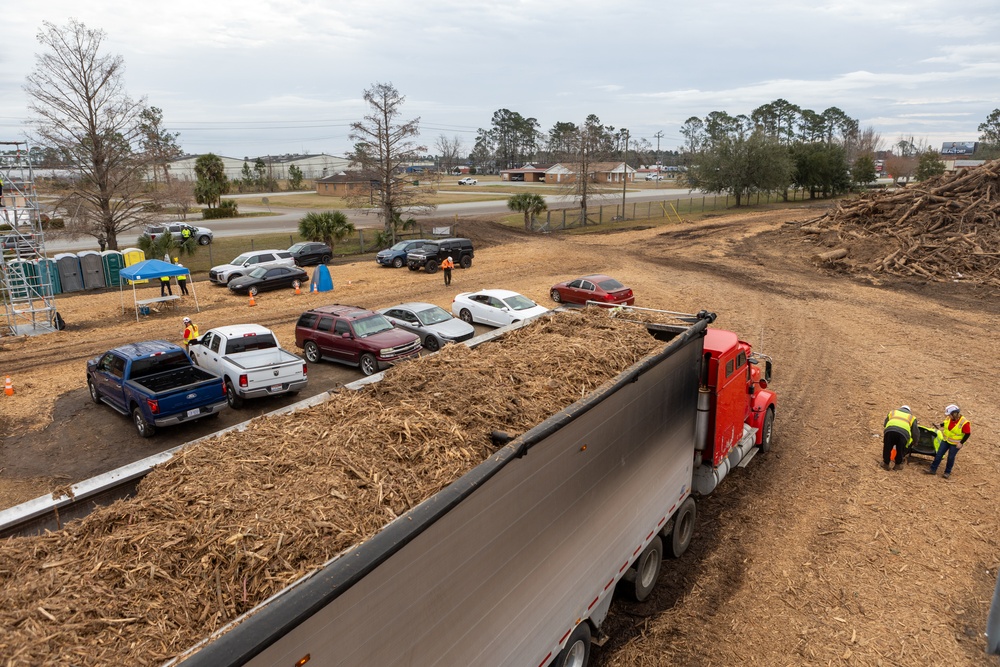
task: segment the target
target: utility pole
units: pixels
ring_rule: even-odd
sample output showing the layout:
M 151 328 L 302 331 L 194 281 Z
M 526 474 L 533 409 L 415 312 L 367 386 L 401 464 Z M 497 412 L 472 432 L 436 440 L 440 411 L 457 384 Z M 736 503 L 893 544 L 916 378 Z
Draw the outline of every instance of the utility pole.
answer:
M 623 172 L 622 179 L 623 183 L 622 204 L 622 209 L 621 220 L 625 220 L 626 193 L 627 177 L 627 155 L 629 136 L 629 132 L 626 128 L 625 133 L 625 141 L 623 157 Z
M 657 140 L 656 165 L 657 163 L 657 174 L 656 187 L 659 188 L 661 183 L 660 179 L 662 176 L 662 166 L 660 154 L 660 140 L 663 135 L 663 131 L 658 131 L 654 136 Z

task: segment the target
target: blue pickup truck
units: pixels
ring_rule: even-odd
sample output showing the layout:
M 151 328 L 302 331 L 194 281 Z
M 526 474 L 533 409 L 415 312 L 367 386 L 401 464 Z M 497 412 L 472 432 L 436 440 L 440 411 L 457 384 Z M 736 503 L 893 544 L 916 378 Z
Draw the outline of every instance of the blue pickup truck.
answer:
M 159 427 L 182 423 L 217 414 L 227 405 L 225 385 L 223 379 L 193 365 L 187 353 L 177 345 L 161 340 L 133 343 L 110 350 L 87 362 L 87 384 L 93 403 L 105 403 L 124 415 L 130 415 L 140 436 L 151 438 Z

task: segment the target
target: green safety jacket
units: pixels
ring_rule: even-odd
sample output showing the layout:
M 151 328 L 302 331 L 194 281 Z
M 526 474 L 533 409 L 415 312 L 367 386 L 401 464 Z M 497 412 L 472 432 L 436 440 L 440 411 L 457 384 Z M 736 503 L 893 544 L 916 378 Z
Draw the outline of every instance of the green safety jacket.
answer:
M 909 438 L 908 444 L 912 443 L 913 439 L 912 426 L 915 420 L 912 414 L 899 410 L 893 410 L 888 413 L 885 428 L 895 427 L 903 430 L 908 434 Z

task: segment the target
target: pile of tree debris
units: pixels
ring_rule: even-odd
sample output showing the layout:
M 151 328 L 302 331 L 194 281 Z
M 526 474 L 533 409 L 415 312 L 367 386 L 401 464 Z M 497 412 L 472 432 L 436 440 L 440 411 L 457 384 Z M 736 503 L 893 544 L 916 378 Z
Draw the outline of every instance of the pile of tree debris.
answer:
M 256 418 L 246 430 L 230 432 L 185 449 L 144 478 L 135 497 L 98 510 L 59 531 L 35 537 L 12 538 L 0 544 L 0 659 L 5 664 L 60 665 L 161 664 L 344 550 L 371 537 L 386 524 L 460 477 L 495 451 L 490 438 L 492 429 L 519 435 L 585 395 L 664 344 L 641 327 L 612 318 L 604 310 L 590 309 L 546 318 L 473 349 L 458 344 L 391 369 L 383 380 L 356 392 L 346 391 L 317 406 L 290 414 Z
M 961 281 L 994 286 L 1000 285 L 1000 226 L 1000 159 L 975 168 L 939 177 L 901 189 L 866 193 L 858 198 L 843 202 L 835 209 L 819 217 L 799 223 L 802 231 L 816 236 L 820 243 L 832 249 L 814 255 L 815 262 L 836 262 L 853 272 L 867 275 L 884 274 L 938 281 Z

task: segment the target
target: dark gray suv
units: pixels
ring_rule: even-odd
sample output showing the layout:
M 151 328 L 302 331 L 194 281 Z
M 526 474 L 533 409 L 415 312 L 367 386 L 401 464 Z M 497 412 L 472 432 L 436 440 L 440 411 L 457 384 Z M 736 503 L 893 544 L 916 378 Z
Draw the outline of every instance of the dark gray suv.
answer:
M 456 267 L 471 268 L 474 255 L 474 250 L 471 240 L 466 238 L 447 238 L 434 241 L 428 241 L 417 248 L 407 253 L 407 265 L 412 272 L 422 269 L 427 273 L 434 274 L 438 269 L 441 261 L 446 257 L 450 256 L 455 263 Z

